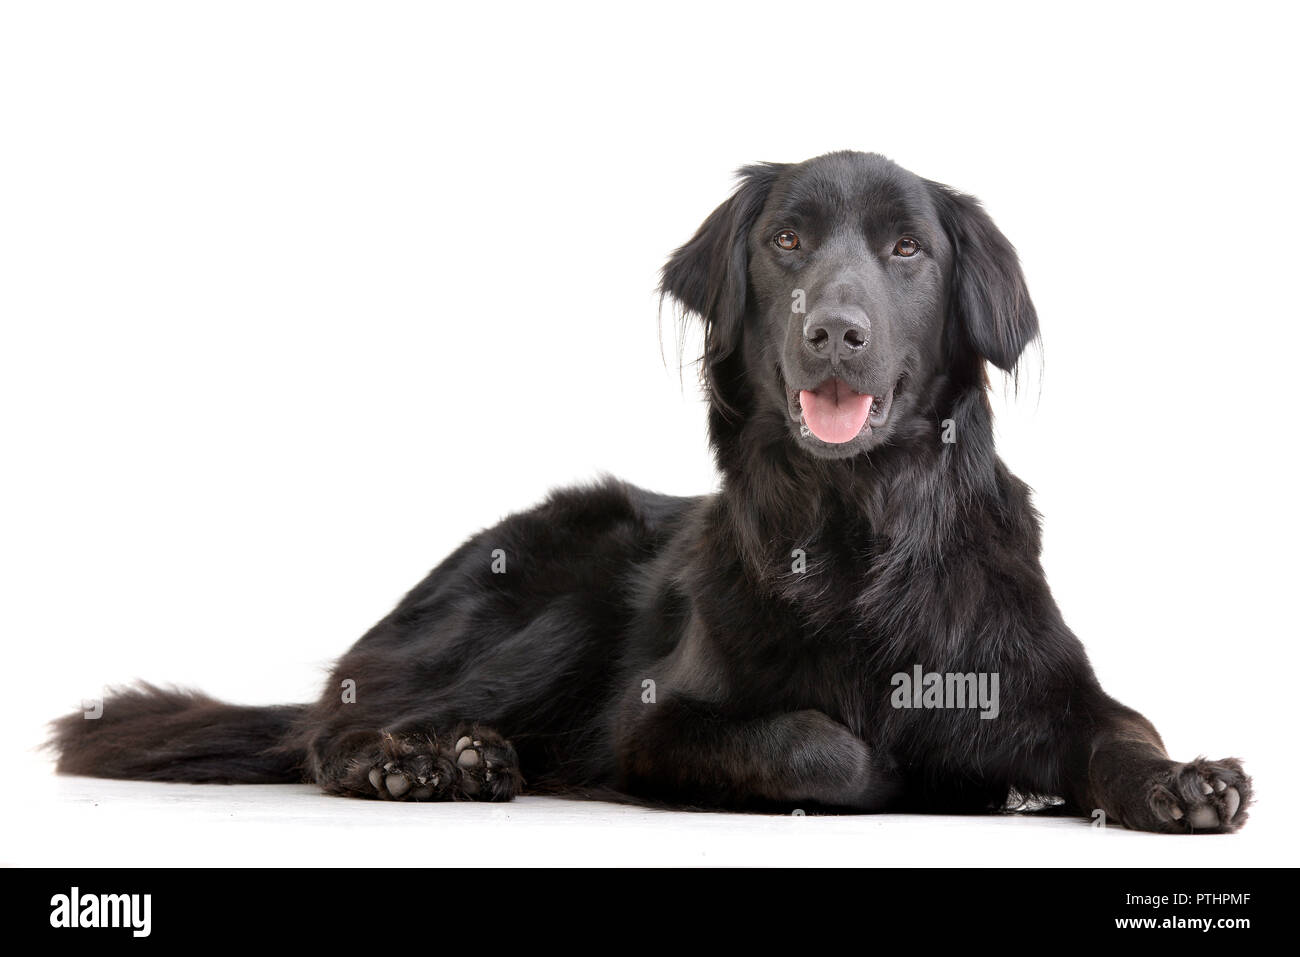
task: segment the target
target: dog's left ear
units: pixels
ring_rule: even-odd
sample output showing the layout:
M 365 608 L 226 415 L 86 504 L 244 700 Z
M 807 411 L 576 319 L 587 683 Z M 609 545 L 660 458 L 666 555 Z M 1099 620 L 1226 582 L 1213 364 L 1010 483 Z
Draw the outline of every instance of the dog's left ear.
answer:
M 745 167 L 738 172 L 740 182 L 732 195 L 708 216 L 691 239 L 672 253 L 661 272 L 660 293 L 675 300 L 689 313 L 699 316 L 706 323 L 705 364 L 706 372 L 731 354 L 738 346 L 748 293 L 748 235 L 766 200 L 771 184 L 785 164 L 764 163 Z
M 951 279 L 951 310 L 968 343 L 981 356 L 1009 373 L 1026 347 L 1039 336 L 1038 320 L 1015 249 L 975 198 L 938 183 L 927 181 L 941 221 L 953 248 L 953 275 Z

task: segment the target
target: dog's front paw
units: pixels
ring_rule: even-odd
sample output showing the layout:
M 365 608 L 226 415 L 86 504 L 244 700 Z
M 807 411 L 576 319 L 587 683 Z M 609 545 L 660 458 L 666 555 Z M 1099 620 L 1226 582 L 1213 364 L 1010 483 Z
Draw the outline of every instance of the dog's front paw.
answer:
M 1247 810 L 1252 800 L 1251 780 L 1236 758 L 1213 761 L 1200 758 L 1185 764 L 1173 762 L 1153 775 L 1147 790 L 1147 805 L 1151 826 L 1142 828 L 1170 833 L 1230 833 L 1240 828 L 1247 818 Z

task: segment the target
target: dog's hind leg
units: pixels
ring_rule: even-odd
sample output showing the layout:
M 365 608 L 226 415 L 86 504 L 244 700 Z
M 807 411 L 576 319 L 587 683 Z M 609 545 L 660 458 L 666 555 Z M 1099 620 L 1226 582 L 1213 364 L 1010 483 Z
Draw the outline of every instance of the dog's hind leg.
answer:
M 629 793 L 673 802 L 707 806 L 759 809 L 789 809 L 805 805 L 861 811 L 885 811 L 901 793 L 901 781 L 874 750 L 842 724 L 817 710 L 803 710 L 744 720 L 723 717 L 701 702 L 678 696 L 649 707 L 626 709 L 618 736 L 619 788 Z

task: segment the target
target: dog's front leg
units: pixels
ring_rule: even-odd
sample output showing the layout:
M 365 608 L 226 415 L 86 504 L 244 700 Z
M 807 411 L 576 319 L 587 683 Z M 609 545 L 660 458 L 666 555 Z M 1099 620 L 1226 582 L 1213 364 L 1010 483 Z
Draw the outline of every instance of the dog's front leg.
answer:
M 782 807 L 791 809 L 804 805 L 867 811 L 884 809 L 896 790 L 895 780 L 864 741 L 819 710 L 803 710 L 750 719 L 729 718 L 707 703 L 678 695 L 656 703 L 630 704 L 621 716 L 617 740 L 620 787 L 629 793 L 681 803 L 720 807 Z
M 1225 833 L 1237 830 L 1245 821 L 1252 798 L 1251 782 L 1237 759 L 1208 760 L 1201 758 L 1185 763 L 1170 759 L 1154 726 L 1141 715 L 1106 698 L 1076 747 L 1071 784 L 1075 800 L 1086 812 L 1097 809 L 1129 828 L 1170 833 Z

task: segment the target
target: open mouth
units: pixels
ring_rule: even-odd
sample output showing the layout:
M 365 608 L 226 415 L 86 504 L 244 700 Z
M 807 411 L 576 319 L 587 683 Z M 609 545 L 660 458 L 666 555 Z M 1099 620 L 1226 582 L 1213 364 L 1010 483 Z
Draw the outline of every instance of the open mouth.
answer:
M 854 391 L 848 384 L 837 378 L 831 378 L 812 389 L 792 391 L 790 397 L 790 413 L 799 422 L 804 435 L 811 435 L 828 444 L 844 444 L 883 425 L 888 416 L 895 392 L 892 388 L 883 397 Z

